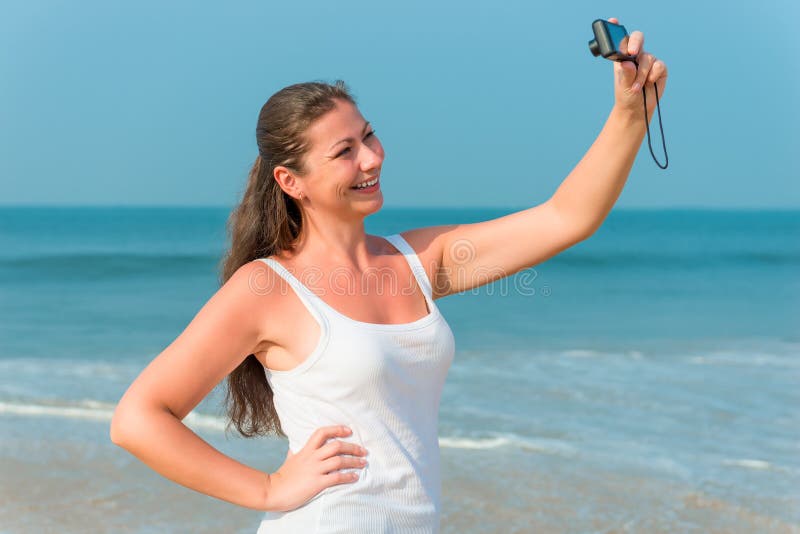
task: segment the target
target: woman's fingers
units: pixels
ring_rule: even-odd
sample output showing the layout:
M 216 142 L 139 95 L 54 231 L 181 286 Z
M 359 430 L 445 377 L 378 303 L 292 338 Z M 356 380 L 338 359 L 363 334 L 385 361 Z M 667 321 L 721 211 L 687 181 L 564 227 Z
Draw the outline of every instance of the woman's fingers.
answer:
M 353 468 L 363 468 L 366 464 L 366 460 L 363 458 L 352 456 L 337 455 L 327 459 L 320 464 L 322 472 L 326 474 L 344 469 Z
M 648 80 L 656 59 L 653 55 L 643 51 L 638 58 L 638 65 L 637 74 L 634 82 L 631 87 L 631 91 L 634 92 L 642 88 Z
M 320 447 L 318 454 L 319 458 L 323 460 L 334 456 L 343 454 L 357 456 L 362 456 L 366 455 L 366 450 L 362 447 L 356 444 L 339 440 L 333 440 Z
M 354 472 L 333 472 L 329 474 L 323 475 L 323 482 L 325 485 L 327 487 L 340 484 L 351 483 L 355 482 L 359 478 L 358 473 Z
M 631 109 L 635 106 L 641 106 L 641 97 L 637 95 L 642 91 L 643 87 L 654 84 L 659 95 L 663 95 L 666 83 L 667 69 L 665 63 L 646 51 L 644 47 L 644 34 L 640 31 L 634 31 L 619 43 L 619 52 L 635 58 L 635 63 L 631 60 L 614 62 L 615 104 L 627 109 Z M 647 98 L 647 114 L 655 107 L 650 105 L 651 98 Z M 606 20 L 614 24 L 621 24 L 617 18 L 613 17 Z
M 635 56 L 637 54 L 644 48 L 644 34 L 640 31 L 635 31 L 629 34 L 622 47 L 626 48 L 626 50 L 620 50 L 620 52 Z M 614 17 L 608 19 L 608 21 L 614 24 L 620 24 L 618 19 Z
M 636 78 L 631 87 L 631 92 L 636 92 L 642 88 L 645 84 L 650 84 L 657 83 L 659 79 L 667 77 L 667 68 L 664 62 L 651 54 L 644 52 L 639 57 L 639 64 Z
M 634 31 L 629 35 L 627 43 L 627 54 L 633 56 L 639 54 L 644 48 L 644 34 L 640 31 Z
M 661 78 L 666 78 L 667 74 L 667 68 L 665 64 L 662 60 L 656 60 L 653 64 L 647 79 L 649 83 L 655 83 Z
M 338 425 L 334 426 L 320 427 L 312 434 L 308 440 L 307 445 L 308 446 L 315 450 L 321 447 L 329 439 L 339 437 L 347 436 L 351 434 L 351 430 L 345 426 Z

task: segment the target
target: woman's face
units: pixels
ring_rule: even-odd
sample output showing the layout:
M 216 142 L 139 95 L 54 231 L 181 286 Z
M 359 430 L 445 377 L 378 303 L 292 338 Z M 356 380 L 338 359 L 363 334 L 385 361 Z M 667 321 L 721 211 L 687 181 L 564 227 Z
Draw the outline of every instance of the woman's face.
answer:
M 382 205 L 383 199 L 379 177 L 384 157 L 383 147 L 374 133 L 372 127 L 363 117 L 356 106 L 346 101 L 335 99 L 336 107 L 321 117 L 308 128 L 306 134 L 310 142 L 310 148 L 305 157 L 305 175 L 301 176 L 297 187 L 303 194 L 302 205 L 309 211 L 333 211 L 346 217 L 351 214 L 365 216 L 378 210 Z M 378 178 L 378 183 L 364 189 L 353 188 L 358 184 Z

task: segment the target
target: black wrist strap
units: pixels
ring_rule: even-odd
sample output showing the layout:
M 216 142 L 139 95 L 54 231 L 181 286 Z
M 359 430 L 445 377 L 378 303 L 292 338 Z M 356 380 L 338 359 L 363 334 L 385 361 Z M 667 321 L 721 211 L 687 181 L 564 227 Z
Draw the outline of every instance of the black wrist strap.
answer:
M 660 110 L 660 105 L 657 87 L 655 83 L 654 83 L 657 105 L 657 110 L 662 141 L 665 157 L 665 162 L 663 165 L 657 160 L 652 148 L 649 126 L 649 122 L 647 118 L 646 89 L 643 85 L 642 90 L 644 104 L 644 115 L 646 124 L 648 144 L 652 158 L 661 169 L 666 169 L 668 165 L 668 156 L 665 141 Z M 638 62 L 634 59 L 634 63 L 638 69 Z

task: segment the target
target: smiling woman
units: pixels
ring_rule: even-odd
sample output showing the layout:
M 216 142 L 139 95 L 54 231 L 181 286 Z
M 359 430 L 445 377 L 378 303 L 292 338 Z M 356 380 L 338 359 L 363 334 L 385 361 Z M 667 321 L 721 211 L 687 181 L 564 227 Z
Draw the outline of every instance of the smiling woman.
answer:
M 364 119 L 343 82 L 330 85 L 316 82 L 292 85 L 273 95 L 261 110 L 256 130 L 259 151 L 241 202 L 230 218 L 231 248 L 222 265 L 222 288 L 202 309 L 184 332 L 148 366 L 120 401 L 112 423 L 112 439 L 170 479 L 218 498 L 266 512 L 261 529 L 304 532 L 413 530 L 421 533 L 438 531 L 440 510 L 438 408 L 443 384 L 454 355 L 453 333 L 434 303 L 429 275 L 412 246 L 399 234 L 383 237 L 365 235 L 363 220 L 384 204 L 379 179 L 385 151 L 370 124 Z M 231 423 L 244 436 L 275 433 L 289 438 L 286 462 L 273 474 L 260 473 L 216 451 L 186 430 L 179 421 L 227 375 L 228 383 L 227 405 Z M 308 272 L 319 274 L 314 291 L 302 281 Z M 190 465 L 212 465 L 214 469 L 199 472 Z M 170 436 L 158 445 L 155 436 Z M 197 370 L 198 354 L 204 364 Z
M 380 178 L 385 149 L 342 81 L 331 84 L 314 82 L 291 85 L 272 95 L 261 110 L 256 129 L 258 152 L 241 202 L 230 217 L 231 247 L 222 264 L 221 287 L 184 330 L 136 379 L 119 403 L 111 423 L 111 438 L 164 476 L 208 495 L 265 512 L 259 532 L 439 532 L 441 511 L 441 489 L 438 418 L 442 389 L 455 353 L 454 335 L 434 300 L 506 277 L 543 261 L 588 237 L 606 216 L 620 192 L 644 135 L 639 106 L 632 105 L 628 89 L 618 89 L 618 101 L 597 141 L 551 199 L 539 205 L 486 222 L 425 227 L 385 236 L 365 234 L 364 220 L 383 206 Z M 244 436 L 275 433 L 289 438 L 286 460 L 273 474 L 262 473 L 218 452 L 180 422 L 224 378 L 228 379 L 227 405 L 231 423 Z M 653 73 L 663 86 L 666 69 Z M 641 48 L 642 39 L 634 33 L 630 42 Z

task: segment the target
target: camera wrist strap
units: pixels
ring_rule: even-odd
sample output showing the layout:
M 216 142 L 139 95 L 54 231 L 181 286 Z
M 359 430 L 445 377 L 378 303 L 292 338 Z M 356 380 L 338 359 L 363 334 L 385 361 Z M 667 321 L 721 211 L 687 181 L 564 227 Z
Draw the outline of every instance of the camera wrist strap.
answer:
M 663 166 L 656 158 L 652 148 L 649 126 L 649 122 L 647 118 L 646 87 L 643 85 L 642 90 L 644 105 L 644 114 L 647 131 L 648 146 L 653 159 L 661 169 L 666 169 L 668 165 L 668 156 L 665 141 L 660 110 L 660 106 L 657 87 L 654 82 L 654 86 L 657 104 L 657 110 L 662 141 L 665 157 L 665 162 Z M 638 69 L 638 62 L 634 59 L 634 63 Z

